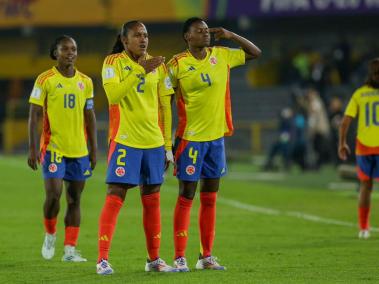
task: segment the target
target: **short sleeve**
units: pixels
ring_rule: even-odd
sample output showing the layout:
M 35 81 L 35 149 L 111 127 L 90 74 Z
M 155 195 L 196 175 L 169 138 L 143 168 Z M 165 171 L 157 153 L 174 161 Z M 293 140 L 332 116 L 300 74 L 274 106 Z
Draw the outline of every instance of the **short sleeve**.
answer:
M 116 63 L 117 62 L 114 57 L 114 55 L 110 55 L 105 58 L 103 65 L 102 73 L 102 77 L 103 85 L 110 83 L 119 83 L 120 81 L 120 76 Z
M 93 83 L 91 79 L 89 77 L 87 84 L 86 99 L 90 99 L 94 97 L 94 92 Z
M 178 78 L 177 80 L 178 72 L 178 63 L 176 59 L 174 58 L 173 58 L 168 62 L 167 66 L 169 78 L 170 78 L 171 82 L 173 88 L 177 88 L 178 83 L 177 85 Z
M 230 48 L 226 48 L 227 57 L 227 61 L 230 67 L 231 68 L 245 64 L 245 53 L 242 49 Z
M 357 101 L 357 92 L 355 92 L 349 102 L 345 111 L 345 115 L 353 117 L 356 117 L 358 112 L 359 105 Z
M 44 80 L 44 75 L 43 77 L 42 74 L 39 76 L 38 76 L 35 82 L 34 86 L 30 95 L 29 102 L 40 106 L 44 106 L 44 104 L 46 96 L 46 80 Z
M 169 95 L 174 93 L 174 92 L 170 77 L 168 73 L 168 71 L 164 63 L 159 68 L 159 82 L 158 84 L 159 96 L 164 96 Z

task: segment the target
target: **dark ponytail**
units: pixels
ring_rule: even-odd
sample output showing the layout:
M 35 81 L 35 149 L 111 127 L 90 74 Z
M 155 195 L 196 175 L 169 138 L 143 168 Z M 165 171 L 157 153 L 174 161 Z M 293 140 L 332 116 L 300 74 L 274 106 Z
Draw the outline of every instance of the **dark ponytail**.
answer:
M 132 20 L 134 21 L 131 21 L 124 23 L 121 29 L 121 31 L 118 35 L 112 49 L 111 54 L 114 54 L 123 52 L 125 49 L 123 44 L 121 40 L 121 36 L 126 37 L 127 37 L 129 30 L 133 28 L 136 24 L 142 24 L 142 22 L 136 20 Z

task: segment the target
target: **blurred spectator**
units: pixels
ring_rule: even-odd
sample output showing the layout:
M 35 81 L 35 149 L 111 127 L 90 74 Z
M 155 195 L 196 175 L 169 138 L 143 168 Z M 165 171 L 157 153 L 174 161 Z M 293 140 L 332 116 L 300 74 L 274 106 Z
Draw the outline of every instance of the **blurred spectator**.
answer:
M 307 153 L 306 149 L 307 143 L 307 137 L 306 133 L 307 129 L 306 120 L 306 113 L 304 109 L 299 105 L 295 108 L 294 121 L 294 132 L 293 136 L 292 155 L 292 159 L 294 163 L 298 165 L 303 170 L 307 170 Z
M 276 168 L 274 164 L 275 157 L 280 154 L 282 158 L 283 168 L 285 169 L 289 169 L 290 163 L 290 145 L 293 128 L 293 113 L 292 109 L 288 108 L 284 108 L 280 114 L 279 121 L 278 136 L 276 140 L 272 146 L 271 146 L 267 161 L 264 167 L 265 170 L 273 170 Z
M 307 93 L 307 100 L 308 122 L 308 132 L 311 144 L 314 151 L 315 157 L 314 168 L 318 169 L 329 160 L 330 152 L 329 142 L 330 128 L 329 122 L 326 110 L 324 105 L 317 91 L 313 89 L 309 89 Z
M 342 83 L 348 83 L 350 79 L 350 70 L 351 50 L 350 45 L 345 36 L 341 36 L 339 41 L 333 49 L 333 55 L 334 61 L 339 73 L 341 80 Z

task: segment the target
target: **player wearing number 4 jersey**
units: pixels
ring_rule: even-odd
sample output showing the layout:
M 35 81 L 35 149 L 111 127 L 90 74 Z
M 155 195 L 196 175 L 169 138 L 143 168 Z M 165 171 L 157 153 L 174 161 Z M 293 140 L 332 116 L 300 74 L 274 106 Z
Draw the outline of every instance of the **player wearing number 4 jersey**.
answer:
M 147 54 L 148 38 L 147 31 L 143 23 L 135 20 L 124 24 L 113 49 L 112 54 L 105 59 L 102 72 L 103 84 L 109 102 L 110 120 L 110 134 L 107 177 L 106 181 L 108 185 L 107 197 L 101 213 L 99 225 L 99 251 L 97 267 L 97 273 L 103 275 L 112 274 L 113 270 L 108 261 L 111 242 L 118 215 L 126 196 L 126 192 L 133 187 L 140 185 L 143 208 L 143 219 L 148 255 L 148 259 L 145 266 L 145 271 L 172 272 L 178 271 L 165 263 L 159 256 L 161 232 L 160 215 L 160 186 L 163 181 L 165 162 L 173 161 L 171 146 L 171 107 L 170 103 L 173 91 L 165 66 L 163 57 L 152 57 Z M 160 117 L 163 124 L 161 129 L 159 123 Z
M 78 262 L 86 261 L 75 249 L 79 233 L 80 219 L 80 200 L 86 179 L 90 177 L 96 164 L 96 152 L 97 148 L 96 133 L 96 121 L 93 106 L 93 87 L 91 79 L 74 68 L 77 55 L 77 45 L 73 38 L 65 35 L 57 38 L 50 50 L 50 57 L 58 62 L 56 66 L 38 76 L 30 97 L 29 128 L 29 150 L 28 165 L 35 171 L 39 161 L 42 165 L 46 197 L 44 204 L 44 221 L 46 233 L 42 249 L 42 256 L 46 259 L 50 259 L 54 256 L 55 248 L 57 215 L 60 207 L 59 203 L 64 179 L 66 187 L 67 209 L 64 221 L 65 225 L 64 255 L 62 261 Z M 38 118 L 43 111 L 43 131 L 39 150 L 37 150 L 37 140 Z M 88 139 L 88 144 L 90 152 L 88 153 L 86 135 Z
M 189 271 L 186 261 L 185 254 L 190 216 L 190 212 L 198 181 L 201 178 L 199 224 L 202 250 L 196 268 L 203 269 L 225 270 L 224 266 L 219 265 L 212 253 L 213 242 L 215 233 L 216 201 L 220 177 L 226 174 L 226 165 L 224 147 L 224 135 L 231 135 L 233 131 L 229 85 L 229 77 L 230 69 L 245 64 L 245 60 L 256 58 L 262 53 L 255 45 L 248 40 L 236 34 L 221 28 L 209 28 L 203 20 L 198 18 L 190 18 L 184 23 L 183 34 L 184 39 L 188 46 L 187 50 L 173 57 L 168 64 L 169 72 L 173 86 L 176 92 L 176 100 L 179 119 L 176 135 L 175 151 L 176 165 L 176 175 L 179 180 L 179 194 L 174 215 L 174 232 L 175 254 L 174 266 L 182 271 Z M 233 49 L 219 46 L 209 47 L 210 41 L 210 34 L 214 34 L 216 41 L 222 38 L 231 40 L 239 45 L 241 49 Z
M 346 160 L 350 150 L 346 140 L 347 134 L 352 120 L 358 116 L 358 127 L 355 154 L 356 154 L 358 177 L 360 181 L 360 190 L 358 207 L 359 227 L 360 229 L 358 237 L 366 240 L 369 236 L 369 221 L 371 194 L 373 185 L 373 179 L 379 179 L 379 87 L 379 57 L 370 61 L 368 70 L 368 76 L 365 85 L 356 90 L 351 99 L 346 109 L 345 114 L 340 127 L 340 135 L 338 152 L 339 156 L 342 160 Z

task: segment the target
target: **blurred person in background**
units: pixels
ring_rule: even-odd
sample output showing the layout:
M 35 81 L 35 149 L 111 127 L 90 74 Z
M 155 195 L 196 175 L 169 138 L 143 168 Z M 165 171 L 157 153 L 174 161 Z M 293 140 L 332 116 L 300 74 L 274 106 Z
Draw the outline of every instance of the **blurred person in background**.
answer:
M 78 252 L 76 248 L 81 218 L 80 205 L 81 194 L 85 185 L 85 180 L 91 176 L 96 164 L 97 141 L 96 136 L 96 120 L 94 111 L 92 79 L 75 69 L 75 64 L 77 57 L 77 44 L 72 37 L 64 35 L 57 38 L 50 49 L 50 57 L 57 62 L 57 65 L 39 75 L 36 80 L 29 100 L 30 104 L 29 119 L 29 147 L 28 166 L 37 171 L 38 162 L 42 165 L 46 197 L 44 204 L 44 222 L 46 234 L 42 248 L 42 256 L 46 259 L 50 259 L 54 256 L 55 250 L 57 217 L 60 207 L 60 200 L 64 180 L 66 187 L 67 211 L 64 219 L 65 225 L 64 255 L 61 261 L 78 262 L 87 261 Z M 40 149 L 37 148 L 38 119 L 43 112 L 43 131 L 41 139 Z
M 264 170 L 275 170 L 276 168 L 274 162 L 276 156 L 281 154 L 283 170 L 289 170 L 291 162 L 291 145 L 294 132 L 294 121 L 293 112 L 291 108 L 286 107 L 280 112 L 278 124 L 278 136 L 274 143 L 271 145 L 267 161 L 264 167 Z
M 260 57 L 261 50 L 248 40 L 234 33 L 222 28 L 208 28 L 207 24 L 200 18 L 190 18 L 183 24 L 183 37 L 188 47 L 186 51 L 174 56 L 168 64 L 173 85 L 176 92 L 176 99 L 179 121 L 176 134 L 175 151 L 176 164 L 175 173 L 179 181 L 179 194 L 174 214 L 174 241 L 175 247 L 174 266 L 185 273 L 189 270 L 185 256 L 190 218 L 190 213 L 198 182 L 201 179 L 199 222 L 201 245 L 201 250 L 196 269 L 226 270 L 224 266 L 220 265 L 212 254 L 213 243 L 215 235 L 216 207 L 217 194 L 221 177 L 226 174 L 226 166 L 224 136 L 231 135 L 233 131 L 229 84 L 230 69 L 243 64 L 248 60 Z M 235 42 L 241 48 L 235 49 L 218 46 L 209 48 L 212 33 L 216 40 L 225 39 Z
M 123 204 L 128 190 L 139 185 L 143 210 L 143 220 L 148 256 L 144 271 L 167 272 L 178 271 L 167 265 L 159 256 L 161 232 L 160 199 L 160 189 L 163 179 L 165 164 L 169 161 L 173 162 L 171 134 L 171 97 L 174 92 L 164 64 L 164 57 L 152 57 L 147 52 L 149 39 L 145 25 L 139 21 L 130 21 L 123 25 L 110 55 L 105 58 L 102 72 L 103 84 L 109 104 L 110 120 L 108 165 L 106 181 L 108 185 L 106 200 L 100 215 L 99 228 L 97 273 L 102 275 L 113 274 L 113 269 L 108 261 L 111 243 L 120 210 Z M 162 117 L 162 131 L 159 124 L 159 110 Z
M 315 156 L 314 167 L 316 170 L 318 169 L 329 160 L 330 152 L 329 142 L 330 128 L 329 122 L 326 109 L 324 104 L 321 99 L 317 91 L 313 89 L 309 89 L 306 94 L 307 100 L 308 124 L 308 134 L 310 138 L 310 142 L 313 148 Z
M 347 160 L 348 156 L 351 152 L 347 142 L 347 137 L 350 126 L 354 118 L 358 117 L 358 127 L 355 151 L 357 167 L 357 174 L 360 181 L 360 191 L 358 204 L 359 232 L 358 237 L 364 239 L 369 238 L 370 234 L 369 218 L 370 214 L 371 196 L 373 185 L 373 179 L 379 179 L 379 85 L 379 58 L 375 58 L 370 61 L 368 65 L 368 75 L 364 85 L 356 90 L 352 96 L 346 109 L 339 131 L 339 138 L 338 155 L 343 161 Z

